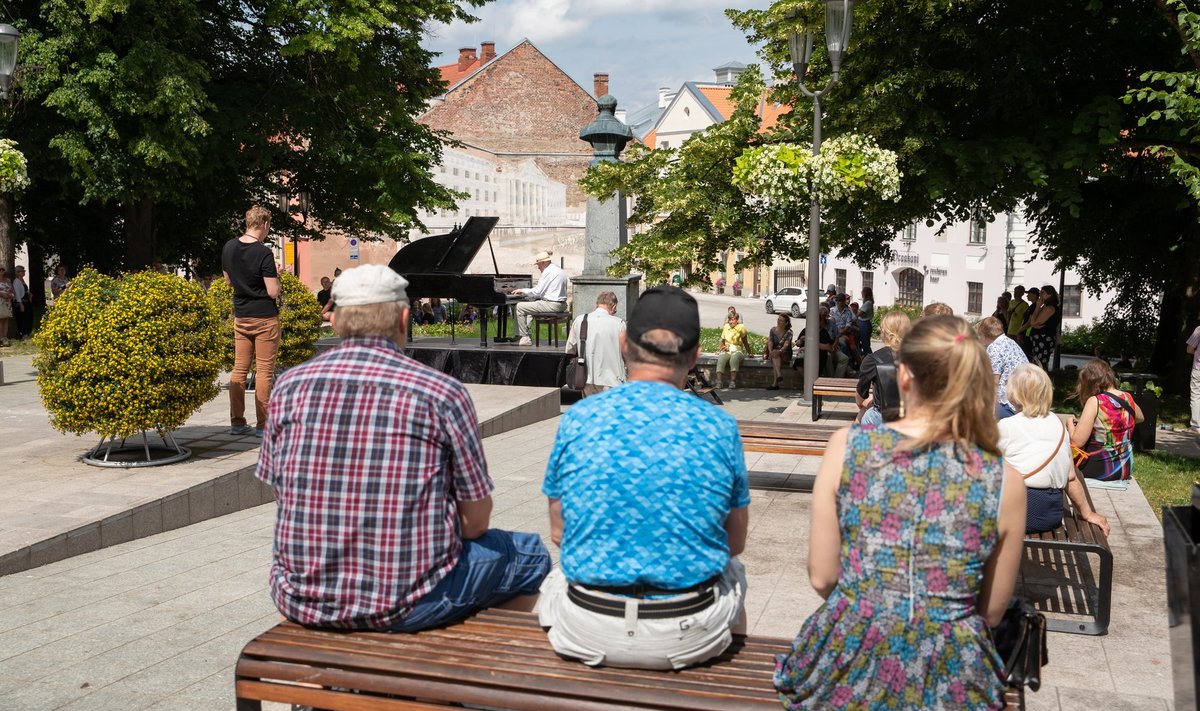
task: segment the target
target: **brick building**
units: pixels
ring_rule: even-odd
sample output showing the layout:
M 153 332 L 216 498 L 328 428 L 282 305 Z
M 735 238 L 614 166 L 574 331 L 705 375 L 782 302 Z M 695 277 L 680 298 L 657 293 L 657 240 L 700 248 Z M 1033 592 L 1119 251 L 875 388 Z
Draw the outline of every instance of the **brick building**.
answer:
M 582 270 L 584 219 L 587 197 L 577 185 L 591 158 L 591 147 L 579 138 L 579 130 L 596 118 L 596 98 L 608 91 L 608 75 L 596 73 L 590 94 L 528 40 L 524 40 L 499 55 L 493 42 L 483 41 L 479 48 L 463 47 L 456 62 L 438 67 L 447 86 L 445 93 L 433 100 L 420 121 L 431 128 L 448 131 L 462 146 L 445 148 L 443 163 L 433 176 L 440 183 L 469 194 L 455 210 L 427 214 L 422 217 L 432 234 L 442 233 L 473 215 L 497 215 L 502 219 L 491 235 L 502 272 L 531 271 L 530 256 L 543 248 L 564 259 L 568 272 L 575 274 Z M 301 278 L 312 287 L 335 267 L 345 268 L 360 263 L 386 263 L 401 245 L 388 241 L 361 246 L 359 262 L 350 261 L 346 240 L 330 237 L 324 242 L 301 245 Z M 491 270 L 490 257 L 479 261 L 478 271 Z

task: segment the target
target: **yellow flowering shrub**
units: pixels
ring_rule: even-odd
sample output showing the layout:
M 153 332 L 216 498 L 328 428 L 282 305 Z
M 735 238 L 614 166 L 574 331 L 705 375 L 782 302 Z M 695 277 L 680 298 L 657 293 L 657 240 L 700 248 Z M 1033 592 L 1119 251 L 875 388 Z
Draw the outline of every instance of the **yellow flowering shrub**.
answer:
M 281 340 L 276 363 L 280 367 L 290 367 L 308 361 L 315 353 L 315 344 L 320 335 L 321 317 L 321 308 L 315 297 L 301 281 L 291 273 L 280 272 L 281 297 L 280 320 Z M 226 370 L 232 369 L 234 361 L 234 342 L 232 304 L 233 294 L 230 286 L 222 279 L 214 281 L 207 293 L 222 321 L 222 331 L 224 343 L 223 366 Z
M 35 359 L 41 396 L 56 430 L 82 435 L 91 432 L 108 437 L 126 437 L 143 430 L 171 431 L 183 425 L 195 411 L 218 394 L 217 380 L 222 354 L 218 316 L 199 286 L 174 275 L 145 271 L 112 278 L 87 267 L 72 280 L 71 286 L 46 314 L 34 339 L 39 351 Z

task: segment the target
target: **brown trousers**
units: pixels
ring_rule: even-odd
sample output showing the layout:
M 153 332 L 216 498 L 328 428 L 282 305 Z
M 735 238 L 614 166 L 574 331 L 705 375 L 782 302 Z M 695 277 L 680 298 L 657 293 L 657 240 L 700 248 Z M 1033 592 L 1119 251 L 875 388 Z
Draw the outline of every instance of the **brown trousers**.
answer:
M 261 429 L 266 425 L 269 397 L 272 385 L 280 339 L 279 317 L 243 317 L 234 319 L 235 360 L 229 386 L 231 426 L 245 426 L 245 392 L 248 374 L 252 359 L 256 365 L 255 404 L 256 416 L 256 428 Z

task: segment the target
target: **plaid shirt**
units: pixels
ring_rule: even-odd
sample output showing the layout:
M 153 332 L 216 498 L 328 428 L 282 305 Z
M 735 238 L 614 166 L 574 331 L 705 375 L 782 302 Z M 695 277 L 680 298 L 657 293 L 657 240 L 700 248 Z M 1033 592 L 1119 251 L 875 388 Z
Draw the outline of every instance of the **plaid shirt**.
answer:
M 456 565 L 462 548 L 456 500 L 481 500 L 492 492 L 472 401 L 462 384 L 403 355 L 393 342 L 381 337 L 346 338 L 338 347 L 282 374 L 273 390 L 256 475 L 273 488 L 278 506 L 269 586 L 276 605 L 286 617 L 302 624 L 325 627 L 382 629 L 395 624 Z

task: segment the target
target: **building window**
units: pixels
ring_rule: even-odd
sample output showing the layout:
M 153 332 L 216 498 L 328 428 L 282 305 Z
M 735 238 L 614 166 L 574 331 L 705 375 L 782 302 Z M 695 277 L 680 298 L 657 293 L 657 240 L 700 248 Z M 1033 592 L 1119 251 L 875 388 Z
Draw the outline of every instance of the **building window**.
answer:
M 924 306 L 923 299 L 924 275 L 918 270 L 911 268 L 905 268 L 896 275 L 896 282 L 899 292 L 895 304 L 911 308 L 920 308 Z
M 982 310 L 983 296 L 983 284 L 978 282 L 967 282 L 968 293 L 967 304 L 967 314 L 981 314 Z
M 841 294 L 846 292 L 846 283 L 847 271 L 844 269 L 835 269 L 835 282 L 838 293 Z
M 862 288 L 865 289 L 869 288 L 873 290 L 873 272 L 869 271 L 862 271 L 861 274 Z
M 459 174 L 459 170 L 456 166 L 454 169 L 453 167 L 453 174 L 454 176 L 458 176 Z
M 905 227 L 904 230 L 902 239 L 906 241 L 915 241 L 917 232 L 917 225 L 914 223 Z
M 970 221 L 969 228 L 969 244 L 986 244 L 986 223 L 981 217 L 977 216 Z
M 1082 289 L 1080 285 L 1064 285 L 1062 297 L 1062 312 L 1064 317 L 1081 317 L 1081 312 Z
M 670 148 L 670 143 L 667 141 L 661 141 L 659 147 L 664 149 L 669 148 Z

